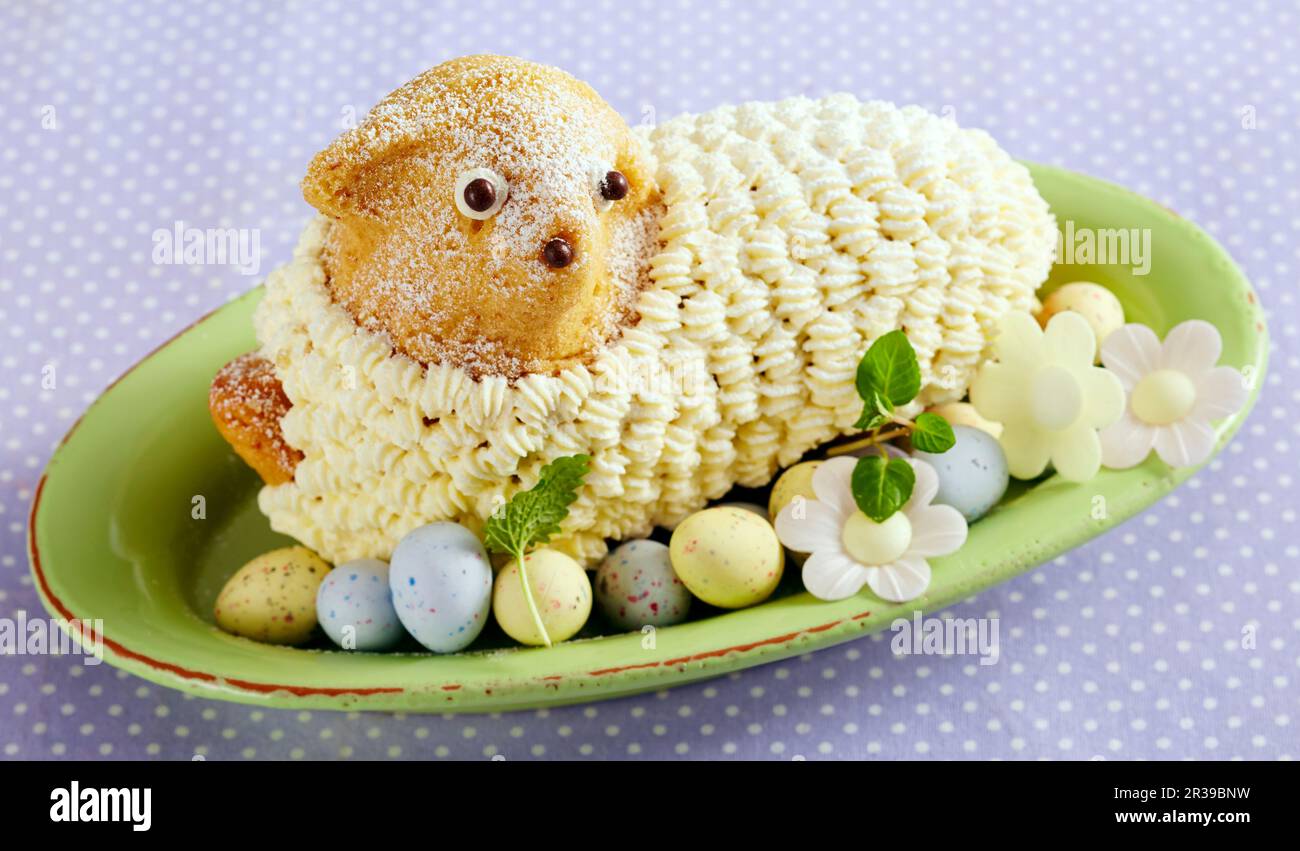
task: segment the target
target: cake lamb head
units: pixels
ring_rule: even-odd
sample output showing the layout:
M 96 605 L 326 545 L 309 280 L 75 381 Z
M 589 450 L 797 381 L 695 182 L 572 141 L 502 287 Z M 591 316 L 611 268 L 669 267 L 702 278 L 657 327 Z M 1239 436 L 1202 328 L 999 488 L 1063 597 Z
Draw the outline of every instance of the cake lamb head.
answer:
M 276 530 L 292 535 L 330 560 L 388 556 L 405 532 L 434 520 L 454 520 L 474 529 L 510 495 L 535 483 L 544 464 L 562 455 L 590 454 L 592 471 L 553 545 L 590 565 L 615 541 L 671 526 L 736 485 L 758 486 L 817 446 L 850 432 L 862 408 L 853 383 L 856 365 L 872 340 L 901 327 L 918 353 L 923 389 L 911 408 L 962 398 L 1005 312 L 1032 308 L 1053 256 L 1056 224 L 1025 171 L 986 135 L 924 111 L 841 95 L 729 106 L 632 130 L 589 87 L 559 70 L 505 57 L 471 57 L 442 64 L 393 93 L 312 161 L 303 192 L 322 215 L 308 225 L 291 262 L 272 273 L 254 319 L 259 349 L 222 369 L 209 397 L 218 429 L 266 481 L 258 502 Z
M 517 376 L 533 372 L 550 372 L 589 357 L 626 319 L 639 277 L 649 210 L 657 198 L 643 146 L 616 112 L 587 85 L 557 69 L 502 57 L 474 56 L 440 64 L 384 98 L 361 125 L 345 133 L 314 158 L 303 184 L 306 199 L 332 220 L 322 257 L 331 296 L 368 329 L 388 335 L 397 350 L 422 363 L 451 362 L 475 372 Z

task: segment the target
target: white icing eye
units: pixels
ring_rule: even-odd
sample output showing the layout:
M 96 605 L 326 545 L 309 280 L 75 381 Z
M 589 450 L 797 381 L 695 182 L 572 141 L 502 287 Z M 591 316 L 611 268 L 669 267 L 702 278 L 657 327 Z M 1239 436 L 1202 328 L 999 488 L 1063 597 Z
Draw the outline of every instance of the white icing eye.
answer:
M 455 201 L 458 211 L 469 218 L 477 220 L 486 220 L 497 213 L 507 198 L 509 187 L 505 179 L 489 168 L 473 168 L 465 171 L 457 179 L 455 190 Z

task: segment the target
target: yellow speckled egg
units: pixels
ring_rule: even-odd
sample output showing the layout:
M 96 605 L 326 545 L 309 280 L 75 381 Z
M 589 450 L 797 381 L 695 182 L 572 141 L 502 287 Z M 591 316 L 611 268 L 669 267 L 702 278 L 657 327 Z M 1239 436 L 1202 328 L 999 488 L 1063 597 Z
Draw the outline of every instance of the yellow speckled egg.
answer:
M 705 602 L 723 608 L 735 609 L 759 603 L 772 594 L 781 579 L 784 563 L 783 549 L 771 524 L 752 512 L 731 506 L 720 506 L 692 514 L 676 527 L 670 542 L 670 558 L 675 573 L 693 594 Z
M 941 416 L 953 426 L 962 425 L 976 428 L 988 434 L 996 439 L 1000 438 L 1003 428 L 1001 424 L 986 419 L 977 412 L 973 405 L 967 402 L 950 402 L 931 407 L 929 411 Z
M 239 569 L 228 581 L 217 598 L 214 613 L 217 625 L 227 632 L 270 644 L 293 645 L 304 643 L 317 625 L 316 600 L 319 586 L 332 568 L 313 552 L 300 545 L 271 551 L 255 558 Z
M 1122 305 L 1112 292 L 1099 284 L 1088 282 L 1074 282 L 1062 286 L 1047 296 L 1038 315 L 1039 322 L 1044 327 L 1053 316 L 1064 311 L 1072 311 L 1080 314 L 1087 320 L 1095 335 L 1097 348 L 1093 361 L 1098 360 L 1101 344 L 1108 335 L 1122 326 L 1125 321 Z
M 528 580 L 540 617 L 552 643 L 564 641 L 576 634 L 588 620 L 592 606 L 592 588 L 586 573 L 574 559 L 559 551 L 542 548 L 528 554 L 525 563 Z M 507 634 L 522 644 L 536 646 L 545 643 L 536 626 L 524 594 L 517 563 L 512 559 L 497 575 L 494 586 L 492 608 L 498 623 Z
M 782 473 L 773 487 L 770 495 L 768 508 L 769 518 L 774 520 L 781 510 L 792 502 L 797 495 L 808 499 L 816 499 L 812 487 L 812 477 L 817 468 L 821 465 L 822 461 L 808 461 L 793 466 Z

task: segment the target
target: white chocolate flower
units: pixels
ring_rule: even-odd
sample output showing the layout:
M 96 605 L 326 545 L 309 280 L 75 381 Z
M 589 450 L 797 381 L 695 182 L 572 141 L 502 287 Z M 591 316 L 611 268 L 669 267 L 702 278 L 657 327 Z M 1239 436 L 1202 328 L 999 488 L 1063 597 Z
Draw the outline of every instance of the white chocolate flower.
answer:
M 1124 410 L 1124 391 L 1118 377 L 1093 364 L 1095 335 L 1085 318 L 1073 312 L 1063 312 L 1052 317 L 1044 330 L 1027 312 L 1012 312 L 1003 316 L 994 346 L 996 361 L 983 364 L 970 389 L 971 402 L 982 417 L 1004 424 L 1000 440 L 1012 477 L 1031 480 L 1042 473 L 1050 461 L 1063 479 L 1084 482 L 1097 474 L 1101 464 L 1101 444 L 1097 431 L 1117 421 Z
M 1223 345 L 1216 327 L 1202 320 L 1188 320 L 1171 329 L 1162 344 L 1151 329 L 1141 324 L 1128 324 L 1113 332 L 1102 347 L 1102 364 L 1118 377 L 1129 399 L 1121 419 L 1101 432 L 1104 465 L 1111 468 L 1126 469 L 1143 461 L 1154 447 L 1161 460 L 1173 467 L 1197 466 L 1205 461 L 1214 449 L 1215 433 L 1209 422 L 1238 412 L 1246 401 L 1247 389 L 1241 373 L 1228 366 L 1216 366 Z
M 801 568 L 806 590 L 822 600 L 840 600 L 856 594 L 866 583 L 878 597 L 890 602 L 903 602 L 921 596 L 928 587 L 932 573 L 927 558 L 953 553 L 965 542 L 968 529 L 962 514 L 947 505 L 930 505 L 938 489 L 938 474 L 925 462 L 908 458 L 915 472 L 914 490 L 903 507 L 880 524 L 860 512 L 851 493 L 851 479 L 857 458 L 841 457 L 824 461 L 812 476 L 812 488 L 817 499 L 797 499 L 779 512 L 774 526 L 782 543 L 790 549 L 811 554 Z

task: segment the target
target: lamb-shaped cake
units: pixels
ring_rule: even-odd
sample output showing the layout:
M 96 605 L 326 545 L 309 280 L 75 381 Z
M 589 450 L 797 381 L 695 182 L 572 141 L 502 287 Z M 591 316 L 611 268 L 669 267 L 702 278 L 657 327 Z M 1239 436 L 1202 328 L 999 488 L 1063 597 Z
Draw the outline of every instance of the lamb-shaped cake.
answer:
M 1027 173 L 986 135 L 923 111 L 841 95 L 729 106 L 633 130 L 588 86 L 559 70 L 512 58 L 478 55 L 441 64 L 391 94 L 314 159 L 302 187 L 321 215 L 307 227 L 290 263 L 272 273 L 254 319 L 260 350 L 228 364 L 212 383 L 211 407 L 220 431 L 267 482 L 258 500 L 273 525 L 333 561 L 389 555 L 404 533 L 433 520 L 454 520 L 474 529 L 513 493 L 534 484 L 547 461 L 579 452 L 591 455 L 592 469 L 553 546 L 590 565 L 615 541 L 671 526 L 736 485 L 759 486 L 816 446 L 851 432 L 863 408 L 853 383 L 858 360 L 876 337 L 901 327 L 918 353 L 924 385 L 912 409 L 962 398 L 1004 312 L 1031 309 L 1054 256 L 1055 223 Z

